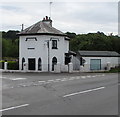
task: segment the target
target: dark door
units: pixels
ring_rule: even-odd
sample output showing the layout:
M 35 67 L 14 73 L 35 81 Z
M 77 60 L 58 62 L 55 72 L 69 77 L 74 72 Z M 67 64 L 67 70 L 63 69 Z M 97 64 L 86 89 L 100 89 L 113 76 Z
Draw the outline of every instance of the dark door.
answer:
M 28 59 L 28 70 L 35 70 L 35 59 Z

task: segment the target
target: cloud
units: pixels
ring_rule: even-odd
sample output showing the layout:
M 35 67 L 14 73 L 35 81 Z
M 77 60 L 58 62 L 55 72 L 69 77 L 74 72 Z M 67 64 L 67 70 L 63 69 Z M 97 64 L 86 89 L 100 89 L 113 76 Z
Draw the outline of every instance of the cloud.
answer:
M 103 31 L 107 33 L 110 32 L 116 32 L 117 34 L 117 21 L 118 17 L 117 10 L 117 4 L 115 3 L 81 3 L 67 3 L 67 5 L 63 3 L 62 5 L 62 2 L 60 6 L 60 4 L 56 5 L 57 6 L 53 8 L 53 12 L 55 9 L 59 12 L 55 12 L 53 13 L 53 17 L 55 20 L 55 24 L 59 24 L 56 26 L 61 28 L 59 29 L 65 29 L 69 31 L 70 30 L 74 32 L 81 33 L 83 33 L 91 31 Z M 59 8 L 61 5 L 63 10 L 59 10 Z M 110 4 L 110 8 L 109 6 Z
M 67 1 L 63 2 L 52 0 L 53 1 L 52 6 L 52 10 L 51 15 L 52 13 L 53 26 L 59 29 L 64 32 L 70 31 L 78 33 L 86 33 L 92 31 L 102 31 L 107 33 L 109 32 L 113 32 L 117 33 L 117 22 L 118 16 L 117 12 L 118 12 L 117 4 L 118 6 L 117 2 L 79 2 L 76 0 L 73 3 L 73 0 L 72 0 L 68 2 Z M 27 27 L 41 20 L 42 20 L 43 17 L 50 14 L 49 11 L 50 7 L 49 4 L 49 0 L 44 0 L 46 1 L 38 2 L 32 2 L 34 1 L 28 2 L 7 2 L 9 3 L 4 2 L 2 3 L 2 7 L 0 7 L 2 15 L 2 23 L 3 27 L 2 30 L 6 30 L 12 28 L 12 27 L 16 27 L 16 29 L 19 29 L 21 24 L 24 23 L 26 27 Z M 35 1 L 37 0 L 33 0 Z M 115 0 L 111 0 L 113 1 Z M 19 28 L 18 27 L 19 24 Z

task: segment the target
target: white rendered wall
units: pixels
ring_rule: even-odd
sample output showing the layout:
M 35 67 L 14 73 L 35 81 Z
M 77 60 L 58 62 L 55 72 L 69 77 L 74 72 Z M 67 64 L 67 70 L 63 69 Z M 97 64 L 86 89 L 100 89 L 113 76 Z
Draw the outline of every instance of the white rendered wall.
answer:
M 36 72 L 38 69 L 38 59 L 41 58 L 42 62 L 42 71 L 48 71 L 48 51 L 47 42 L 49 39 L 49 50 L 50 58 L 49 56 L 50 66 L 50 72 L 52 68 L 52 58 L 55 57 L 57 58 L 57 60 L 59 63 L 64 65 L 65 57 L 65 53 L 68 53 L 69 47 L 69 41 L 65 40 L 64 37 L 60 36 L 48 36 L 42 35 L 38 36 L 34 35 L 35 36 L 20 36 L 19 49 L 19 64 L 20 68 L 19 68 L 21 71 L 22 67 L 22 59 L 24 56 L 25 60 L 25 61 L 28 65 L 28 58 L 35 58 L 36 60 Z M 53 40 L 53 38 L 57 40 L 58 38 L 57 45 L 58 49 L 52 49 L 52 40 L 50 41 L 51 37 Z M 37 41 L 33 40 L 35 39 L 30 39 L 27 41 L 25 41 L 27 37 L 28 38 L 31 37 L 29 38 L 34 37 L 38 38 L 37 39 Z M 28 48 L 36 48 L 32 50 L 31 49 L 29 50 Z
M 90 60 L 93 59 L 101 59 L 101 70 L 106 70 L 104 69 L 107 65 L 107 63 L 110 63 L 110 66 L 113 67 L 118 66 L 118 57 L 83 57 L 84 60 L 85 58 L 86 64 L 89 66 L 86 68 L 89 68 L 85 70 L 88 71 L 90 71 Z
M 73 56 L 72 57 L 71 61 L 73 64 L 73 70 L 80 70 L 80 61 L 77 57 Z

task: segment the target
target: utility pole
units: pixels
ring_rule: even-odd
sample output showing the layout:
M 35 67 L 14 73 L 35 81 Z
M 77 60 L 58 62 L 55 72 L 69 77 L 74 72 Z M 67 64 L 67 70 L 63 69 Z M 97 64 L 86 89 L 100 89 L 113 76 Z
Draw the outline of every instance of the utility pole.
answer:
M 50 72 L 50 51 L 49 44 L 49 40 L 47 40 L 48 53 L 48 72 Z
M 21 25 L 22 27 L 21 31 L 25 30 L 24 29 L 24 24 Z
M 49 13 L 51 19 L 51 6 L 53 2 L 50 1 L 49 3 L 50 7 L 49 5 L 50 8 Z

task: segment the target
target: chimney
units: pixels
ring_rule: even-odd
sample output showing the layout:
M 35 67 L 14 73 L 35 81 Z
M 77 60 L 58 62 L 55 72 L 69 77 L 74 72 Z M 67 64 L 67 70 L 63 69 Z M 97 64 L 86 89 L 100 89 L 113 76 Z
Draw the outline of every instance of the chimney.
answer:
M 42 22 L 43 22 L 51 26 L 52 28 L 52 21 L 50 17 L 46 16 L 47 17 L 43 18 Z

